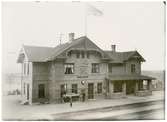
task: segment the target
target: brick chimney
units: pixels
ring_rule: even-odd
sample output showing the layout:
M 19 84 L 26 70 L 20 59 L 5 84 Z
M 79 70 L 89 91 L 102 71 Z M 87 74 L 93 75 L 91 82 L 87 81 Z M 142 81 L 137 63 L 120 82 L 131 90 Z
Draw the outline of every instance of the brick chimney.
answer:
M 74 41 L 74 38 L 75 34 L 73 33 L 69 33 L 69 40 L 70 42 Z
M 111 45 L 112 52 L 116 52 L 116 45 Z

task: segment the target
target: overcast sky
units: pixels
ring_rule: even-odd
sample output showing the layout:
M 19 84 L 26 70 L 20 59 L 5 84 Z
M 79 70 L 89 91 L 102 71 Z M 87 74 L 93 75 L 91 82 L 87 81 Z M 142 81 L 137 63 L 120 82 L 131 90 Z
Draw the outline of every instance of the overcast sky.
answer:
M 138 50 L 139 52 L 146 60 L 142 65 L 142 70 L 160 70 L 164 69 L 164 58 L 165 47 L 164 36 L 164 6 L 163 2 L 95 2 L 89 3 L 103 12 L 103 16 L 98 17 L 94 16 L 88 16 L 87 27 L 87 36 L 95 43 L 101 48 L 107 50 L 111 50 L 111 44 L 117 44 L 116 51 L 125 51 Z M 60 33 L 64 34 L 62 38 L 63 43 L 68 41 L 68 32 L 74 32 L 76 38 L 84 35 L 85 23 L 84 4 L 79 2 L 13 2 L 2 2 L 2 18 L 3 58 L 2 63 L 3 73 L 16 73 L 20 72 L 20 68 L 16 61 L 20 49 L 22 44 L 29 45 L 45 46 L 49 46 L 53 47 L 59 44 L 59 35 Z

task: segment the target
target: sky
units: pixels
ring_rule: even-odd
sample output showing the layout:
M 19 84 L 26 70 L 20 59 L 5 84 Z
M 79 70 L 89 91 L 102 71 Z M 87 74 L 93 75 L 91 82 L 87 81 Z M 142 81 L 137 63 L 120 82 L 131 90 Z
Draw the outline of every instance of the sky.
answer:
M 103 12 L 103 16 L 87 16 L 87 37 L 91 39 L 95 43 L 102 49 L 107 50 L 111 50 L 111 45 L 116 43 L 116 51 L 130 51 L 137 50 L 147 61 L 142 63 L 142 70 L 164 70 L 165 56 L 165 49 L 164 16 L 164 6 L 163 2 L 92 2 L 88 4 L 90 4 L 95 7 L 99 10 Z M 75 38 L 85 35 L 85 4 L 82 2 L 41 2 L 2 2 L 2 59 L 2 73 L 17 73 L 21 72 L 21 68 L 20 64 L 17 64 L 16 61 L 20 50 L 23 44 L 28 45 L 45 46 L 54 47 L 59 44 L 59 38 L 62 33 L 62 43 L 68 42 L 68 33 L 73 32 L 75 33 Z

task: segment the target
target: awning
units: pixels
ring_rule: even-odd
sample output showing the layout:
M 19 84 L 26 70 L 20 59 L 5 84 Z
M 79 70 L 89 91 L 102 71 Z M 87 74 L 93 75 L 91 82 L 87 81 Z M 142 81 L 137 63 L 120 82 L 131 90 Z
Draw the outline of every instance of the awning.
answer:
M 153 80 L 157 79 L 149 76 L 139 75 L 108 75 L 108 78 L 106 79 L 114 81 L 121 80 Z

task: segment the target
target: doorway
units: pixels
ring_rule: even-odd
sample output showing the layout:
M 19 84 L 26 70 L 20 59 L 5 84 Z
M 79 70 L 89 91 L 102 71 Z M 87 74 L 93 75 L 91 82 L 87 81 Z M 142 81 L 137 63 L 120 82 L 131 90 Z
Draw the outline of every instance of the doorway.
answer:
M 27 84 L 27 100 L 29 100 L 29 84 Z
M 88 83 L 88 99 L 94 99 L 94 84 L 92 83 Z
M 134 94 L 135 90 L 135 81 L 126 81 L 126 94 Z
M 39 84 L 38 89 L 38 97 L 41 98 L 45 98 L 45 85 L 43 84 Z

